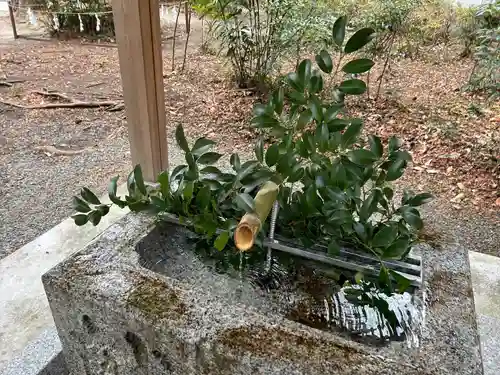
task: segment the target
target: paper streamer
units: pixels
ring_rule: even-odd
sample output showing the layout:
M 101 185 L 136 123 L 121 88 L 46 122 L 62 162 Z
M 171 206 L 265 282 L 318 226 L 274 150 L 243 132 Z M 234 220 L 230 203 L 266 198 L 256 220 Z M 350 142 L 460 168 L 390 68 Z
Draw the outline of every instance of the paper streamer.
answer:
M 78 16 L 79 20 L 80 32 L 83 32 L 84 30 L 84 28 L 81 16 L 79 13 Z
M 95 13 L 96 21 L 97 21 L 96 24 L 96 30 L 98 33 L 101 29 L 101 23 L 98 15 L 96 14 Z
M 59 22 L 57 14 L 54 14 L 53 17 L 54 26 L 54 30 L 59 30 Z

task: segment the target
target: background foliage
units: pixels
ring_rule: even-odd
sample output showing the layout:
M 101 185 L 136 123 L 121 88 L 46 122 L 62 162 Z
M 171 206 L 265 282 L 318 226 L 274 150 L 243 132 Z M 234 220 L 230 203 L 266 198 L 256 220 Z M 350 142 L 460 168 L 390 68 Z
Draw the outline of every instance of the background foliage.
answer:
M 111 6 L 109 2 L 101 0 L 32 0 L 30 4 L 39 5 L 35 9 L 40 11 L 41 19 L 47 29 L 51 34 L 62 33 L 67 33 L 71 35 L 81 35 L 92 36 L 99 35 L 114 36 L 114 26 L 112 13 L 106 13 L 98 15 L 100 22 L 100 30 L 97 32 L 97 18 L 91 14 L 82 14 L 79 18 L 77 13 L 90 13 L 111 12 Z M 58 12 L 57 17 L 59 26 L 56 30 L 53 14 L 44 12 Z M 83 31 L 80 30 L 80 17 L 83 25 Z

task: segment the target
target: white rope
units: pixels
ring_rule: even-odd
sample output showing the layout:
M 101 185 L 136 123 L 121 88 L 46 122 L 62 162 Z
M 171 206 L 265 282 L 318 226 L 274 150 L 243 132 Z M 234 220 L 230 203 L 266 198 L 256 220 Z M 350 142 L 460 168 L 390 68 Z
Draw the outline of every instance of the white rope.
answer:
M 58 11 L 54 11 L 40 10 L 35 8 L 38 7 L 43 7 L 42 5 L 38 5 L 36 4 L 32 6 L 28 5 L 22 5 L 15 7 L 18 9 L 27 9 L 28 15 L 32 13 L 33 13 L 33 9 L 38 13 L 44 14 L 59 15 L 57 14 L 74 15 L 90 15 L 92 16 L 106 14 L 110 14 L 114 12 L 110 11 L 106 11 L 80 12 L 74 12 Z

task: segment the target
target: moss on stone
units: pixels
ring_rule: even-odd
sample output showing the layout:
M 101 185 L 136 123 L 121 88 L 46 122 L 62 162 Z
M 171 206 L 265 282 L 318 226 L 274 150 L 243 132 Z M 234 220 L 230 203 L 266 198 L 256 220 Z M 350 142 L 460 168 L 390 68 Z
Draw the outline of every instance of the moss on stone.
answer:
M 304 336 L 300 333 L 296 334 L 285 330 L 281 328 L 253 327 L 240 327 L 223 331 L 219 336 L 219 342 L 227 347 L 232 349 L 251 352 L 258 355 L 276 359 L 286 359 L 296 361 L 305 361 L 330 360 L 348 362 L 352 359 L 360 357 L 363 353 L 356 348 L 316 338 Z
M 187 314 L 187 308 L 179 296 L 179 291 L 175 290 L 164 282 L 153 278 L 149 278 L 142 276 L 136 275 L 135 286 L 130 292 L 127 298 L 127 304 L 138 309 L 151 320 L 171 319 L 178 320 Z

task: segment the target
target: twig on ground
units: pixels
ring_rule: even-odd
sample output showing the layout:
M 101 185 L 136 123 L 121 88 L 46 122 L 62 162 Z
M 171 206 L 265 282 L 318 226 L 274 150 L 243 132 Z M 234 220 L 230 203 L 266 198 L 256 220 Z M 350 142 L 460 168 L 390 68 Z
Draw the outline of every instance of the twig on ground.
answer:
M 41 146 L 35 147 L 36 150 L 41 151 L 45 153 L 50 154 L 49 156 L 54 155 L 71 156 L 81 154 L 90 150 L 87 148 L 79 150 L 67 150 L 59 149 L 51 145 L 44 145 L 46 146 Z
M 86 86 L 86 88 L 90 88 L 99 86 L 104 84 L 107 82 L 96 82 L 98 83 L 93 83 Z
M 59 98 L 71 103 L 78 102 L 64 94 L 54 91 L 47 91 L 33 90 L 29 92 L 32 93 L 37 94 L 39 95 L 54 98 Z
M 24 80 L 16 79 L 10 80 L 6 79 L 2 79 L 1 81 L 0 79 L 0 86 L 12 87 L 14 83 L 21 83 L 26 81 Z
M 52 103 L 40 105 L 31 105 L 27 106 L 19 104 L 6 101 L 0 99 L 0 103 L 10 106 L 23 109 L 45 109 L 68 108 L 88 108 L 109 107 L 113 108 L 118 107 L 119 103 L 113 101 L 93 102 L 83 102 L 61 103 Z M 115 111 L 120 109 L 114 109 Z
M 78 101 L 64 94 L 57 92 L 33 90 L 29 92 L 32 93 L 48 97 L 61 99 L 67 101 L 63 103 L 51 103 L 36 105 L 23 105 L 0 99 L 0 103 L 10 106 L 23 109 L 45 109 L 68 108 L 90 108 L 109 107 L 108 110 L 113 112 L 124 109 L 124 103 L 117 101 Z

